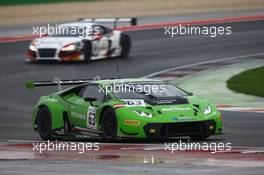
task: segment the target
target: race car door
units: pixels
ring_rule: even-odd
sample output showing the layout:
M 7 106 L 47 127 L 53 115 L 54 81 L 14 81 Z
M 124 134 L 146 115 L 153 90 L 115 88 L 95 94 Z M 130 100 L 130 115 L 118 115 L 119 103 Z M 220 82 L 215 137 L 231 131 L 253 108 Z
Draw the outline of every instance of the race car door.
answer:
M 79 115 L 83 117 L 77 117 L 73 115 L 71 115 L 72 121 L 75 126 L 84 128 L 88 128 L 93 130 L 97 130 L 99 114 L 98 113 L 99 110 L 102 106 L 104 99 L 105 93 L 100 91 L 99 85 L 95 84 L 90 84 L 88 85 L 83 87 L 80 91 L 78 95 L 83 100 L 79 100 L 78 103 L 75 103 L 74 107 L 71 107 L 71 114 L 75 114 L 76 115 L 81 114 Z
M 112 45 L 111 34 L 112 36 L 112 30 L 101 25 L 94 25 L 93 28 L 93 39 L 94 37 L 93 44 L 93 56 L 98 57 L 107 57 L 111 55 Z

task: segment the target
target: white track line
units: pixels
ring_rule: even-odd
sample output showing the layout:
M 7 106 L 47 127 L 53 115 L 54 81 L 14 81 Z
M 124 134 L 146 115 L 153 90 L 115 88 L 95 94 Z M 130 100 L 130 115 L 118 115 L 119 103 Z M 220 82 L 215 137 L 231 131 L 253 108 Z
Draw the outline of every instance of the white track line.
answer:
M 257 56 L 264 56 L 264 52 L 260 53 L 246 55 L 243 55 L 231 57 L 222 58 L 213 60 L 200 62 L 187 65 L 181 66 L 170 68 L 160 71 L 155 72 L 148 75 L 141 77 L 144 78 L 148 78 L 164 73 L 171 71 L 177 70 L 180 69 L 187 68 L 200 65 L 211 63 L 214 63 L 219 62 L 232 60 L 237 59 L 248 57 Z
M 175 67 L 174 68 L 170 68 L 160 71 L 152 73 L 148 75 L 141 77 L 144 78 L 150 78 L 154 76 L 156 76 L 160 74 L 164 73 L 181 69 L 186 68 L 197 66 L 210 63 L 214 63 L 219 62 L 232 60 L 244 58 L 248 57 L 259 56 L 264 56 L 264 55 L 263 51 L 262 53 L 257 53 L 253 54 L 243 55 L 231 57 L 227 57 L 213 60 L 200 62 L 187 65 Z M 259 109 L 255 108 L 245 108 L 227 107 L 221 107 L 217 109 L 229 111 L 246 112 L 253 112 L 264 113 L 264 109 L 260 111 Z M 253 110 L 255 109 L 256 111 Z M 251 110 L 253 111 L 250 111 Z
M 260 113 L 264 113 L 264 108 L 257 108 L 241 107 L 218 107 L 218 110 L 227 111 L 242 112 L 251 112 Z

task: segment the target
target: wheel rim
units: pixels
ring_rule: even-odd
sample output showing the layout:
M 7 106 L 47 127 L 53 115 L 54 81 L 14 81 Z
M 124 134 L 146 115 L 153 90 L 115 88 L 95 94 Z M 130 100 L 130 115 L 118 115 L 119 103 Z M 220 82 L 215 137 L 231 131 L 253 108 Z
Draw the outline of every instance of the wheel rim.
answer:
M 115 136 L 117 123 L 116 122 L 115 117 L 113 115 L 109 115 L 105 117 L 104 120 L 103 127 L 104 125 L 104 134 L 109 137 L 111 137 Z

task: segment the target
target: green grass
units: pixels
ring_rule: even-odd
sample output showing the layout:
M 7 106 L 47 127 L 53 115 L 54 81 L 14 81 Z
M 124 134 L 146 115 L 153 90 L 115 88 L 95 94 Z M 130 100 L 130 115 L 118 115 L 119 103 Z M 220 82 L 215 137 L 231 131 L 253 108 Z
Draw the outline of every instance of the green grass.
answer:
M 36 4 L 40 4 L 55 3 L 70 2 L 86 1 L 88 2 L 93 1 L 97 1 L 95 0 L 0 0 L 0 6 L 4 6 L 17 5 L 23 5 Z
M 252 95 L 264 97 L 264 66 L 257 68 L 248 70 L 241 73 L 230 78 L 227 82 L 227 87 L 232 90 L 236 92 Z

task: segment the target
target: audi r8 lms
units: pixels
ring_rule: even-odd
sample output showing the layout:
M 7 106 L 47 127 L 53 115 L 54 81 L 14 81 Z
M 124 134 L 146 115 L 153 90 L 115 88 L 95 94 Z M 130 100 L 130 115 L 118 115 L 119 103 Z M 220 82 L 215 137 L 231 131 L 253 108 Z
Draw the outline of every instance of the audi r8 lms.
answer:
M 136 18 L 119 18 L 117 19 L 81 19 L 77 22 L 67 23 L 59 25 L 53 28 L 48 25 L 47 30 L 46 36 L 35 39 L 31 42 L 28 49 L 26 53 L 27 57 L 26 61 L 32 62 L 36 62 L 42 60 L 70 61 L 85 61 L 87 62 L 93 60 L 103 59 L 111 57 L 128 57 L 130 51 L 131 45 L 131 39 L 128 35 L 123 32 L 119 30 L 115 30 L 118 23 L 125 22 L 131 22 L 131 25 L 136 25 Z M 106 25 L 102 25 L 110 22 L 114 24 L 114 30 Z
M 147 138 L 151 139 L 158 138 L 167 138 L 185 136 L 199 140 L 207 138 L 212 135 L 217 135 L 222 133 L 222 118 L 220 113 L 212 102 L 204 98 L 198 98 L 191 93 L 173 85 L 159 80 L 147 79 L 105 79 L 103 80 L 67 80 L 45 81 L 34 82 L 30 81 L 26 83 L 26 87 L 31 89 L 42 86 L 59 86 L 59 91 L 46 96 L 42 96 L 33 108 L 32 126 L 35 129 L 43 140 L 50 140 L 60 138 L 66 138 L 71 136 L 77 138 L 102 138 L 106 141 L 112 141 L 122 138 Z M 65 85 L 75 85 L 64 90 L 60 88 Z

